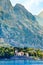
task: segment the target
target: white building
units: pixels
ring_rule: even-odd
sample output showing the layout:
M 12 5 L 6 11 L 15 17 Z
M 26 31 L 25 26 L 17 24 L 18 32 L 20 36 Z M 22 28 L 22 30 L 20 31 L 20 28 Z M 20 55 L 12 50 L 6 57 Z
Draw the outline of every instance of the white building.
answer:
M 24 54 L 24 52 L 16 52 L 16 55 L 19 56 L 23 56 Z

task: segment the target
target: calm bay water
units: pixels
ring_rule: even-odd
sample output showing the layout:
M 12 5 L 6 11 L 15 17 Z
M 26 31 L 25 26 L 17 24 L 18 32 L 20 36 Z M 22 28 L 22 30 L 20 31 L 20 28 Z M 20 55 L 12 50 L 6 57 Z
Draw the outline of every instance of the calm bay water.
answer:
M 4 61 L 0 61 L 0 65 L 43 65 L 43 61 L 37 61 L 25 60 L 8 60 L 6 61 L 5 59 Z

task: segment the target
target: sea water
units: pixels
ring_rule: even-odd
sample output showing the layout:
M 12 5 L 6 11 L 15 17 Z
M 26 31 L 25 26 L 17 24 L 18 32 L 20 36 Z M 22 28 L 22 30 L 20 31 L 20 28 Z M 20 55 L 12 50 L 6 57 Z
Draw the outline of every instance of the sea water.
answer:
M 1 60 L 0 63 L 0 65 L 43 65 L 43 61 L 39 61 L 31 60 Z

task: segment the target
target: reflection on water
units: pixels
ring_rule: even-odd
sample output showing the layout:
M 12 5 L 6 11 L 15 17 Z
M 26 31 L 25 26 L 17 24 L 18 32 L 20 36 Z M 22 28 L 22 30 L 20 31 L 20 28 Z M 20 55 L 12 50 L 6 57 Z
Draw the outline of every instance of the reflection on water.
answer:
M 36 61 L 24 60 L 9 60 L 7 61 L 0 61 L 0 65 L 43 65 L 43 61 Z

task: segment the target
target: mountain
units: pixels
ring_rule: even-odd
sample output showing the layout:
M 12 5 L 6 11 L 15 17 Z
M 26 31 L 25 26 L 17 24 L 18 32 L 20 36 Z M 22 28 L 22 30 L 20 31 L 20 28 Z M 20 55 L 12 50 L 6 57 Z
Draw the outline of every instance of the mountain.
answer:
M 39 13 L 38 16 L 42 18 L 43 18 L 43 11 Z
M 16 47 L 28 47 L 41 48 L 42 50 L 43 46 L 43 31 L 40 25 L 39 25 L 37 20 L 34 15 L 33 15 L 29 12 L 26 10 L 24 6 L 20 4 L 16 4 L 15 7 L 12 6 L 9 0 L 0 0 L 0 39 L 3 39 L 6 44 L 8 43 L 9 44 Z M 0 43 L 1 43 L 1 42 L 0 41 Z
M 31 13 L 26 10 L 25 7 L 20 4 L 16 4 L 14 8 L 14 11 L 19 22 L 23 24 L 25 27 L 27 27 L 28 29 L 32 30 L 33 27 L 34 27 L 33 31 L 35 33 L 35 26 L 36 26 L 37 30 L 36 32 L 38 33 L 38 30 L 41 28 L 39 27 L 37 20 L 36 20 L 35 16 L 33 16 Z M 32 27 L 32 26 L 34 26 Z
M 43 11 L 41 12 L 36 16 L 35 16 L 40 25 L 43 26 Z
M 0 38 L 3 38 L 5 42 L 5 43 L 9 43 L 7 40 L 9 33 L 7 29 L 10 29 L 8 28 L 14 26 L 15 22 L 14 24 L 14 19 L 16 22 L 16 15 L 14 15 L 13 7 L 12 6 L 9 0 L 0 0 Z M 13 20 L 13 24 L 12 22 Z
M 16 15 L 14 13 L 13 8 L 10 2 L 10 0 L 0 0 L 0 20 L 2 20 L 7 24 L 11 26 L 12 26 L 16 23 L 12 23 L 13 20 L 17 21 L 16 20 Z
M 17 13 L 20 18 L 22 15 L 22 19 L 24 17 L 27 17 L 27 19 L 35 21 L 35 17 L 29 12 L 26 10 L 24 6 L 20 4 L 16 4 L 14 8 L 14 10 L 16 13 L 16 15 Z
M 9 0 L 0 0 L 0 7 L 3 11 L 4 10 L 8 11 L 10 7 L 11 9 L 12 7 L 12 6 Z

